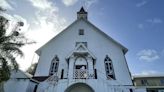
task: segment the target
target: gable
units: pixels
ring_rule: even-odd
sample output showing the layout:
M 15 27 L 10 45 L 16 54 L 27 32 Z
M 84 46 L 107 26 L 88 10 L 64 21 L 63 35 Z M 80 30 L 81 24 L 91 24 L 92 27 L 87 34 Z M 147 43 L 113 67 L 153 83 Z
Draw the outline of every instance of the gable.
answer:
M 71 55 L 78 53 L 82 53 L 83 54 L 87 53 L 88 54 L 94 59 L 96 59 L 96 58 L 89 50 L 83 43 L 79 43 L 81 44 L 78 44 L 75 48 L 66 58 L 66 59 L 70 57 L 71 57 Z
M 77 51 L 85 51 L 85 48 L 81 46 L 77 48 Z
M 67 30 L 72 27 L 73 27 L 79 22 L 83 22 L 87 24 L 89 26 L 95 28 L 93 29 L 97 29 L 94 31 L 96 31 L 103 36 L 114 43 L 115 44 L 121 48 L 124 54 L 128 51 L 128 49 L 113 39 L 102 31 L 95 26 L 87 20 L 81 19 L 79 19 L 75 21 L 69 26 L 57 35 L 54 37 L 44 45 L 37 50 L 36 52 L 39 56 L 40 54 L 42 49 L 50 43 L 57 38 L 62 36 L 65 32 Z M 81 49 L 83 48 L 78 48 Z

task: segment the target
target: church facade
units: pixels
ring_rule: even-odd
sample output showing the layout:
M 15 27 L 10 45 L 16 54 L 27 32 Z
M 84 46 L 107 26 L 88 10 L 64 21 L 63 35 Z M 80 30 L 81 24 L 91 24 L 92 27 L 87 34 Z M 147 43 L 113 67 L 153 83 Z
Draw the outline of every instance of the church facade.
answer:
M 46 44 L 36 51 L 39 56 L 40 56 L 38 64 L 36 71 L 35 76 L 51 76 L 39 84 L 37 91 L 42 92 L 46 91 L 47 92 L 133 92 L 134 88 L 132 82 L 129 70 L 126 62 L 125 55 L 127 49 L 104 33 L 99 29 L 89 22 L 87 18 L 87 12 L 82 8 L 77 14 L 77 20 L 60 33 Z
M 52 39 L 36 51 L 39 56 L 39 60 L 34 77 L 32 79 L 37 81 L 35 87 L 27 87 L 27 91 L 29 88 L 33 88 L 33 92 L 145 92 L 141 90 L 137 91 L 133 85 L 131 76 L 126 60 L 125 55 L 128 50 L 124 46 L 117 42 L 102 31 L 95 26 L 90 22 L 89 22 L 87 18 L 88 14 L 82 7 L 78 13 L 77 11 L 77 19 L 73 23 Z

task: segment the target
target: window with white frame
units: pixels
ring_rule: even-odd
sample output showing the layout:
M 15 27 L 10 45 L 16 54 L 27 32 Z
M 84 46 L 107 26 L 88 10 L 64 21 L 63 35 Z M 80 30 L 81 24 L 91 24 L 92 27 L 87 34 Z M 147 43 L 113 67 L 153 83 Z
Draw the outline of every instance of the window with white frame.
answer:
M 57 55 L 53 58 L 50 69 L 50 73 L 48 74 L 53 75 L 55 73 L 57 73 L 59 64 L 59 58 L 57 56 Z
M 107 54 L 104 60 L 105 66 L 105 68 L 107 79 L 115 79 L 114 71 L 112 61 L 109 57 Z

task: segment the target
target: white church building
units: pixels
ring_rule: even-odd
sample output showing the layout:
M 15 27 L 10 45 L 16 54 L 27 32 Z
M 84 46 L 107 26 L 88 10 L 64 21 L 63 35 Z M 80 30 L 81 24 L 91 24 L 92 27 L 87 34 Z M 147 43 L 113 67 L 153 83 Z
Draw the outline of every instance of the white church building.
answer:
M 35 74 L 31 79 L 30 77 L 27 86 L 19 87 L 21 89 L 16 91 L 10 90 L 4 92 L 145 92 L 145 89 L 137 89 L 133 86 L 132 79 L 126 60 L 125 55 L 128 49 L 110 37 L 91 23 L 88 20 L 87 15 L 88 13 L 82 7 L 78 13 L 77 11 L 77 19 L 70 25 L 60 33 L 40 48 L 36 52 L 39 56 L 38 64 L 36 69 Z M 10 86 L 10 82 L 5 84 Z M 25 87 L 25 91 L 22 91 L 23 87 Z M 10 89 L 9 87 L 5 89 Z

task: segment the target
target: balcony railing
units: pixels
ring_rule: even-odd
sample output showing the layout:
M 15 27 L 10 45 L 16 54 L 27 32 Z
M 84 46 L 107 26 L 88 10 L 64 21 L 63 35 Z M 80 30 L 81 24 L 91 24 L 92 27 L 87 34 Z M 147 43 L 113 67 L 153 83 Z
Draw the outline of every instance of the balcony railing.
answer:
M 89 71 L 86 69 L 75 69 L 74 72 L 74 79 L 95 79 L 95 75 L 93 74 L 89 74 Z

